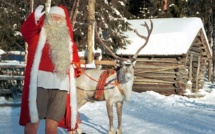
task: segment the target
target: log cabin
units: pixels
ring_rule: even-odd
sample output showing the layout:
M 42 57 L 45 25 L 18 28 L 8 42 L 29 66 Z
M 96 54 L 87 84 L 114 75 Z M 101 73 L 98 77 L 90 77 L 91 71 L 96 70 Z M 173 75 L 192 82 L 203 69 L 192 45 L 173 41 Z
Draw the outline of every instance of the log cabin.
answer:
M 212 50 L 207 38 L 201 18 L 193 17 L 191 18 L 167 18 L 151 19 L 153 23 L 154 27 L 148 43 L 139 54 L 137 60 L 135 67 L 135 79 L 133 87 L 133 91 L 138 92 L 150 91 L 154 91 L 166 95 L 177 94 L 182 95 L 191 96 L 199 93 L 200 89 L 202 89 L 205 81 L 211 81 L 212 71 Z M 124 32 L 130 41 L 130 44 L 127 44 L 126 49 L 118 49 L 116 53 L 123 56 L 132 56 L 140 46 L 144 43 L 144 39 L 140 38 L 134 31 L 135 29 L 142 35 L 147 35 L 146 28 L 141 25 L 145 23 L 143 22 L 149 23 L 149 19 L 141 19 L 137 20 L 128 20 L 133 30 Z

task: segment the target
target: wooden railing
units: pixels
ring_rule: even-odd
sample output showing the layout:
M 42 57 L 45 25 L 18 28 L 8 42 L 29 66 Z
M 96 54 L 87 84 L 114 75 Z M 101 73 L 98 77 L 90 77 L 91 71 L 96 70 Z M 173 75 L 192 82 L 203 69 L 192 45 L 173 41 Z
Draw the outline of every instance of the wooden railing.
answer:
M 16 96 L 17 93 L 21 93 L 23 85 L 24 77 L 25 64 L 21 64 L 5 63 L 0 63 L 0 96 L 6 96 L 11 95 Z

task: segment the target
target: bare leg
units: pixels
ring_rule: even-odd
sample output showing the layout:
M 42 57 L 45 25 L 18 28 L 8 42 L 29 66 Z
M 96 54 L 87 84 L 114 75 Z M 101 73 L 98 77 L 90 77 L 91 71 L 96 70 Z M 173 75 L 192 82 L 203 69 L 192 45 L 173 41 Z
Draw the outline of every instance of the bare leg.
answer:
M 113 121 L 113 104 L 108 101 L 106 101 L 107 113 L 108 113 L 109 123 L 109 133 L 107 134 L 114 134 Z
M 117 102 L 116 105 L 117 110 L 118 122 L 118 126 L 116 134 L 117 133 L 118 134 L 122 134 L 122 128 L 121 124 L 122 120 L 122 112 L 123 102 Z
M 38 123 L 30 123 L 30 122 L 26 124 L 24 129 L 24 133 L 27 134 L 37 134 L 37 130 L 39 125 L 39 121 Z
M 46 134 L 57 134 L 58 133 L 57 129 L 58 125 L 58 122 L 54 120 L 50 119 L 47 118 L 46 121 Z

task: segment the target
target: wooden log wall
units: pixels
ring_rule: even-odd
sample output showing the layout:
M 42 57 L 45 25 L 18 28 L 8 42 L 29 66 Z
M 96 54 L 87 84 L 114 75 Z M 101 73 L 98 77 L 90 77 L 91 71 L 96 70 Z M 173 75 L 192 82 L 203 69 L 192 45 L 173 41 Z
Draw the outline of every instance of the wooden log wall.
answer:
M 174 94 L 183 94 L 185 88 L 184 79 L 188 79 L 188 72 L 183 64 L 185 58 L 183 58 L 175 56 L 176 57 L 152 57 L 154 58 L 146 57 L 141 57 L 137 59 L 137 62 L 135 66 L 135 79 L 133 87 L 133 91 L 139 92 L 148 91 L 154 91 L 163 94 L 167 95 Z
M 189 70 L 189 72 L 192 72 L 189 77 L 190 77 L 190 81 L 192 82 L 192 86 L 190 90 L 195 93 L 199 91 L 199 89 L 202 89 L 205 81 L 211 81 L 212 73 L 212 57 L 209 50 L 204 37 L 202 31 L 200 31 L 192 45 L 188 52 L 187 56 L 187 60 L 186 65 Z
M 191 92 L 196 92 L 204 86 L 205 77 L 207 73 L 208 75 L 209 82 L 211 77 L 212 66 L 211 55 L 210 53 L 204 37 L 202 31 L 200 31 L 190 47 L 188 52 L 185 55 L 159 56 L 154 55 L 150 56 L 139 56 L 136 63 L 135 68 L 135 75 L 136 79 L 135 79 L 133 87 L 133 91 L 139 92 L 150 91 L 154 91 L 166 95 L 176 94 L 183 95 L 187 91 L 185 90 L 190 88 Z

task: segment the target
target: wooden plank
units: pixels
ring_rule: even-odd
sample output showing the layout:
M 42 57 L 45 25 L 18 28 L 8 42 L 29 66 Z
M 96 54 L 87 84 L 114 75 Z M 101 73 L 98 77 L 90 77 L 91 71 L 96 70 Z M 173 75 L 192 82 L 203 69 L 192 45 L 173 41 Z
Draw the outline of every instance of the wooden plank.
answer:
M 192 47 L 188 50 L 190 51 L 197 52 L 197 53 L 201 53 L 202 51 L 202 50 L 196 47 Z
M 10 89 L 9 89 L 0 89 L 0 94 L 7 95 L 13 94 L 12 93 Z
M 198 59 L 199 59 L 198 61 L 198 65 L 196 75 L 197 73 L 196 82 L 196 86 L 195 90 L 198 91 L 199 89 L 198 83 L 199 77 L 200 68 L 201 60 L 200 62 L 201 58 L 199 55 Z
M 178 62 L 177 58 L 137 58 L 137 63 L 140 62 L 146 61 L 149 62 L 156 62 L 169 63 L 169 62 L 172 63 L 177 63 Z
M 197 47 L 203 46 L 203 42 L 199 41 L 200 42 L 194 42 L 192 46 Z
M 135 67 L 134 73 L 137 74 L 143 75 L 146 74 L 161 74 L 165 75 L 166 74 L 176 74 L 181 72 L 177 72 L 173 69 L 167 71 L 163 71 L 151 70 L 152 71 L 146 70 L 145 71 L 142 69 L 136 69 Z
M 160 78 L 164 77 L 171 78 L 175 78 L 176 77 L 175 73 L 158 73 L 154 72 L 156 73 L 144 73 L 142 74 L 138 73 L 134 75 L 137 76 L 152 78 Z
M 189 73 L 189 80 L 192 81 L 192 64 L 193 58 L 193 54 L 190 55 L 190 60 Z
M 167 62 L 169 63 L 158 61 L 160 62 L 153 62 L 145 61 L 141 61 L 143 62 L 138 62 L 134 65 L 160 65 L 173 66 L 177 65 L 178 62 L 173 62 L 175 63 L 171 62 Z
M 0 64 L 0 68 L 25 68 L 27 66 L 24 64 L 15 64 L 17 65 L 9 64 Z
M 162 84 L 173 84 L 176 82 L 172 81 L 162 81 L 164 82 L 156 81 L 151 81 L 153 82 L 149 81 L 134 81 L 134 84 L 140 84 L 144 85 L 149 84 L 157 85 Z
M 147 83 L 145 84 L 152 83 L 156 84 L 161 83 L 175 83 L 175 80 L 174 79 L 170 80 L 160 79 L 148 79 L 150 78 L 138 79 L 138 78 L 134 80 L 134 83 L 141 83 L 142 84 Z
M 117 65 L 116 63 L 116 61 L 102 60 L 95 60 L 95 62 L 94 60 L 95 64 L 102 65 L 114 65 L 112 66 Z M 87 64 L 86 60 L 81 60 L 81 62 L 80 60 L 81 64 Z
M 208 81 L 212 81 L 212 69 L 213 63 L 212 65 L 212 60 L 209 60 L 208 71 Z
M 138 89 L 147 90 L 160 91 L 164 90 L 162 91 L 171 90 L 175 90 L 175 87 L 173 86 L 157 85 L 159 86 L 152 85 L 154 86 L 149 86 L 148 84 L 146 85 L 141 85 L 143 84 L 139 85 L 134 84 L 133 87 L 133 89 Z
M 12 76 L 4 75 L 0 75 L 0 80 L 24 80 L 24 76 Z
M 178 66 L 181 66 L 176 63 L 154 63 L 142 62 L 140 63 L 141 62 L 135 64 L 136 69 L 137 68 L 174 68 Z
M 151 73 L 149 72 L 156 73 L 154 72 L 159 73 L 164 73 L 168 71 L 171 73 L 176 71 L 175 70 L 174 68 L 170 69 L 162 68 L 164 69 L 155 68 L 157 69 L 147 68 L 142 69 L 144 68 L 138 68 L 134 67 L 135 73 Z
M 200 54 L 192 51 L 187 52 L 190 54 L 194 54 L 192 55 L 196 57 L 200 56 Z
M 185 91 L 185 89 L 176 88 L 172 87 L 166 88 L 158 88 L 150 87 L 144 88 L 146 87 L 139 85 L 141 86 L 138 86 L 134 85 L 133 87 L 133 91 L 137 92 L 141 92 L 152 91 L 157 92 L 161 94 L 168 95 L 177 94 L 181 94 L 182 95 Z
M 162 66 L 158 65 L 156 66 L 140 66 L 142 67 L 138 66 L 135 66 L 135 70 L 137 67 L 138 69 L 142 68 L 143 70 L 143 72 L 148 72 L 146 70 L 148 69 L 149 70 L 150 68 L 151 72 L 157 72 L 170 70 L 174 69 L 183 68 L 187 68 L 183 65 L 179 65 L 171 66 Z

